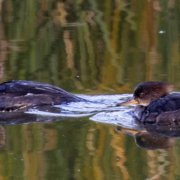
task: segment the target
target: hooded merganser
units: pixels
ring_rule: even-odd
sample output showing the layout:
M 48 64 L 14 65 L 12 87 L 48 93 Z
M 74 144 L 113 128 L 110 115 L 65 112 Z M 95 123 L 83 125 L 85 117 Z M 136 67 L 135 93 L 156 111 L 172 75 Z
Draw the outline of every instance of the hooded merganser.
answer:
M 5 82 L 1 84 L 0 85 L 0 111 L 6 111 L 4 112 L 11 111 L 23 111 L 31 107 L 37 106 L 48 105 L 56 105 L 64 103 L 74 102 L 78 101 L 82 101 L 82 99 L 70 93 L 69 93 L 62 89 L 55 86 L 53 86 L 49 84 L 42 83 L 30 81 L 20 80 L 13 80 L 11 81 Z
M 179 124 L 180 124 L 180 93 L 171 93 L 174 89 L 172 85 L 167 83 L 161 82 L 156 82 L 151 81 L 147 82 L 139 83 L 135 89 L 133 96 L 133 99 L 130 100 L 126 102 L 120 103 L 120 105 L 130 105 L 135 104 L 140 106 L 137 107 L 141 107 L 141 112 L 138 118 L 140 121 L 146 124 L 154 124 L 154 123 L 163 125 L 167 124 L 172 125 L 172 123 Z

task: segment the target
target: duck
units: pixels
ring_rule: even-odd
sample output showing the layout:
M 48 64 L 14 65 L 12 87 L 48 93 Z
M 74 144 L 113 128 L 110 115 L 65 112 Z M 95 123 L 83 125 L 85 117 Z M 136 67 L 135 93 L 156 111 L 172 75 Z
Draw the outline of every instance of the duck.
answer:
M 9 80 L 11 81 L 4 82 L 0 84 L 0 112 L 4 112 L 25 111 L 30 108 L 38 106 L 49 105 L 57 105 L 65 103 L 81 101 L 85 101 L 85 100 L 79 97 L 60 88 L 46 83 L 32 81 L 22 80 Z
M 143 82 L 138 84 L 135 88 L 132 99 L 129 100 L 121 103 L 118 105 L 123 105 L 127 106 L 132 105 L 136 105 L 136 109 L 134 110 L 140 111 L 140 112 L 137 118 L 139 122 L 143 123 L 144 124 L 155 124 L 161 126 L 169 126 L 171 127 L 180 125 L 180 93 L 174 92 L 174 86 L 171 84 L 165 82 L 151 81 L 146 81 L 148 82 Z

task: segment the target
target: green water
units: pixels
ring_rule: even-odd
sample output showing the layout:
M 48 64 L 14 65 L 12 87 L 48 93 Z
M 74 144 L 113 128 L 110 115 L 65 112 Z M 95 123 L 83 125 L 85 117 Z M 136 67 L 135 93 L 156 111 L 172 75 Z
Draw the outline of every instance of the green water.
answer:
M 180 0 L 165 0 L 161 1 L 151 0 L 138 0 L 134 1 L 118 0 L 89 0 L 85 1 L 81 0 L 76 1 L 70 0 L 65 1 L 47 0 L 1 0 L 0 5 L 0 82 L 12 79 L 20 79 L 33 80 L 51 83 L 72 92 L 86 94 L 118 94 L 132 92 L 133 87 L 139 82 L 147 80 L 154 80 L 167 81 L 176 85 L 176 90 L 180 90 L 180 5 Z M 86 179 L 90 180 L 143 179 L 180 179 L 180 140 L 171 139 L 173 146 L 168 149 L 147 150 L 137 146 L 133 136 L 126 133 L 116 131 L 114 126 L 93 122 L 86 118 L 73 119 L 68 118 L 46 123 L 35 123 L 6 126 L 0 129 L 0 179 L 24 179 L 31 180 L 48 179 L 69 180 L 73 179 L 82 180 Z

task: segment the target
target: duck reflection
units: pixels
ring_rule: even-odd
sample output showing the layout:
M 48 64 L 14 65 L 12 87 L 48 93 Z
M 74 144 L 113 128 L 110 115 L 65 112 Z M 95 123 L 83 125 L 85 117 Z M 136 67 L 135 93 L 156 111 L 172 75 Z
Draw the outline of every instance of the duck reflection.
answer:
M 175 139 L 163 136 L 159 136 L 148 132 L 138 132 L 135 136 L 135 140 L 137 145 L 143 148 L 150 149 L 164 149 L 172 147 L 174 145 Z
M 164 149 L 172 147 L 175 143 L 176 137 L 180 137 L 180 122 L 179 124 L 175 122 L 172 123 L 172 118 L 169 122 L 168 120 L 168 116 L 172 117 L 172 115 L 167 113 L 166 118 L 162 117 L 162 119 L 160 118 L 154 124 L 152 123 L 144 123 L 142 130 L 133 129 L 129 129 L 123 128 L 119 126 L 116 129 L 117 131 L 130 136 L 133 136 L 137 145 L 142 148 L 154 150 L 157 149 Z M 43 122 L 41 123 L 56 121 L 56 120 L 60 121 L 60 117 L 44 116 L 39 115 L 35 114 L 30 114 L 22 112 L 0 112 L 0 148 L 3 148 L 5 144 L 6 140 L 5 131 L 3 127 L 5 125 L 12 125 L 29 123 L 38 122 Z M 49 112 L 60 113 L 61 109 L 54 107 L 45 106 L 40 109 L 44 112 Z M 66 119 L 63 116 L 62 119 Z M 177 116 L 178 114 L 180 112 L 177 112 Z
M 10 125 L 23 124 L 37 122 L 44 122 L 55 121 L 57 118 L 60 119 L 59 117 L 51 116 L 45 116 L 34 114 L 32 112 L 28 111 L 24 113 L 25 112 L 18 112 L 14 111 L 10 113 L 8 112 L 0 112 L 0 125 Z M 31 110 L 35 112 L 36 110 L 41 111 L 45 112 L 44 113 L 48 112 L 55 113 L 59 113 L 61 112 L 60 108 L 58 108 L 51 106 L 42 106 L 37 109 L 33 109 Z M 64 119 L 63 116 L 62 119 Z
M 161 135 L 156 132 L 149 132 L 145 130 L 141 131 L 134 130 L 121 128 L 122 127 L 117 127 L 116 130 L 130 136 L 134 137 L 135 141 L 135 142 L 140 148 L 152 150 L 161 149 L 166 149 L 172 147 L 174 144 L 176 139 L 170 136 L 166 135 L 165 134 Z
M 60 117 L 49 117 L 32 114 L 28 114 L 21 112 L 10 112 L 12 113 L 6 112 L 0 112 L 0 150 L 5 148 L 6 142 L 6 135 L 7 137 L 6 127 L 10 125 L 27 124 L 34 123 L 32 122 L 45 123 L 55 121 L 58 119 L 59 121 L 60 119 Z M 57 112 L 57 109 L 55 108 L 50 108 L 50 107 L 46 109 L 46 107 L 43 107 L 44 110 L 51 110 L 51 112 Z M 63 117 L 62 119 L 64 119 Z

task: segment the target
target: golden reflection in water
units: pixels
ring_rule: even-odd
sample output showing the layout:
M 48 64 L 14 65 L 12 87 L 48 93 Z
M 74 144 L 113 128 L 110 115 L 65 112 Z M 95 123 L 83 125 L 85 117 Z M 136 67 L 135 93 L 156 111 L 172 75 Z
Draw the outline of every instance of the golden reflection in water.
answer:
M 112 27 L 111 38 L 111 42 L 112 46 L 116 53 L 117 51 L 117 41 L 119 38 L 120 37 L 116 35 L 118 35 L 119 25 L 119 21 L 120 21 L 119 17 L 121 12 L 121 6 L 125 5 L 124 4 L 124 2 L 122 2 L 120 0 L 116 1 L 113 17 L 112 15 L 113 22 L 112 20 Z
M 112 164 L 113 167 L 115 168 L 117 166 L 121 172 L 122 174 L 123 179 L 125 180 L 130 179 L 129 173 L 127 168 L 125 164 L 127 159 L 126 158 L 124 144 L 125 146 L 125 137 L 121 135 L 122 136 L 118 136 L 117 132 L 116 132 L 112 127 L 110 132 L 112 136 L 111 145 L 113 149 L 114 153 L 114 159 L 112 160 Z M 113 161 L 117 161 L 115 162 L 113 162 Z M 114 165 L 115 163 L 115 167 Z
M 66 18 L 68 14 L 66 11 L 65 7 L 65 3 L 61 2 L 57 2 L 56 5 L 56 6 L 52 14 L 53 20 L 55 24 L 59 24 L 63 26 L 63 25 L 67 23 Z
M 57 149 L 57 144 L 58 140 L 57 139 L 57 134 L 58 136 L 57 130 L 56 130 L 53 128 L 44 128 L 43 132 L 44 136 L 43 150 L 46 151 L 50 151 L 56 149 Z
M 42 135 L 43 128 L 37 124 L 33 126 L 25 126 L 22 128 L 23 140 L 23 150 L 22 154 L 24 161 L 24 177 L 30 179 L 44 179 L 45 173 L 45 159 L 43 151 L 42 151 L 44 147 L 42 146 L 44 145 L 38 142 L 43 142 L 39 140 L 40 136 L 43 140 L 43 133 Z M 41 136 L 38 135 L 42 134 L 41 135 Z
M 12 40 L 16 40 L 20 38 L 26 41 L 28 49 L 23 52 L 23 55 L 17 52 L 14 56 L 5 57 L 11 62 L 9 69 L 13 70 L 16 75 L 24 78 L 38 78 L 47 77 L 43 81 L 52 81 L 47 78 L 53 68 L 53 79 L 54 83 L 68 86 L 69 82 L 73 82 L 75 89 L 89 88 L 98 91 L 118 91 L 122 92 L 129 91 L 131 87 L 139 81 L 156 79 L 161 80 L 179 80 L 178 72 L 179 60 L 180 55 L 178 49 L 179 45 L 178 36 L 178 17 L 176 12 L 178 12 L 177 2 L 173 2 L 167 1 L 163 3 L 155 0 L 143 2 L 139 1 L 130 3 L 126 1 L 117 0 L 119 1 L 105 2 L 104 7 L 97 1 L 84 1 L 73 3 L 70 1 L 53 3 L 45 1 L 40 1 L 39 5 L 38 14 L 40 14 L 37 26 L 35 18 L 36 11 L 35 7 L 36 3 L 30 5 L 24 1 L 22 6 L 14 7 L 11 1 L 4 1 L 4 9 L 1 11 L 4 13 L 2 26 L 7 33 L 5 39 L 9 36 Z M 10 16 L 13 18 L 17 16 L 13 12 L 18 12 L 19 21 L 15 21 L 11 24 L 4 18 Z M 33 10 L 31 16 L 22 16 L 24 9 L 20 9 L 24 6 L 28 9 Z M 61 74 L 60 69 L 66 70 L 65 72 L 71 73 L 72 77 L 66 80 L 67 74 Z M 26 72 L 28 66 L 31 69 L 33 76 L 31 77 Z M 38 69 L 42 69 L 39 71 L 40 76 L 34 74 Z M 78 83 L 76 75 L 81 75 Z M 19 62 L 23 62 L 21 68 Z M 26 23 L 22 26 L 21 21 Z M 41 52 L 36 49 L 42 48 Z M 22 67 L 23 71 L 18 72 Z M 31 22 L 32 26 L 28 26 Z M 49 68 L 46 67 L 49 63 Z M 19 72 L 24 72 L 23 75 Z M 30 42 L 33 41 L 34 45 Z M 162 8 L 167 7 L 167 9 Z
M 154 70 L 156 64 L 160 62 L 159 61 L 158 57 L 159 57 L 157 50 L 157 40 L 156 36 L 157 30 L 157 21 L 158 19 L 156 18 L 157 12 L 153 7 L 153 1 L 147 3 L 142 13 L 142 18 L 140 26 L 139 37 L 141 36 L 141 40 L 142 50 L 143 51 L 145 55 L 146 69 L 146 79 L 149 80 L 153 79 L 154 75 L 153 73 L 155 69 Z M 152 15 L 150 17 L 149 14 L 151 11 Z
M 88 150 L 89 155 L 91 156 L 95 155 L 95 151 L 96 149 L 94 144 L 95 134 L 96 129 L 95 128 L 91 128 L 89 129 L 88 130 L 88 131 L 86 139 L 86 146 Z
M 46 152 L 54 150 L 57 148 L 57 132 L 55 129 L 42 126 L 42 125 L 35 124 L 34 126 L 24 126 L 22 130 L 24 142 L 23 140 L 23 146 L 24 146 L 22 155 L 24 160 L 24 178 L 33 179 L 44 179 L 46 175 L 46 169 L 48 166 L 44 152 Z
M 167 177 L 168 173 L 167 174 L 167 169 L 169 169 L 171 165 L 168 158 L 170 152 L 168 151 L 170 150 L 165 150 L 161 149 L 163 150 L 151 151 L 147 151 L 147 156 L 148 172 L 148 176 L 147 180 L 151 180 L 162 179 L 166 177 Z
M 94 179 L 101 179 L 99 180 L 103 179 L 103 172 L 101 168 L 101 164 L 99 160 L 99 154 L 97 152 L 97 148 L 98 148 L 95 143 L 97 143 L 100 141 L 98 139 L 98 142 L 96 142 L 96 133 L 99 133 L 99 129 L 94 127 L 90 127 L 88 130 L 88 132 L 86 136 L 86 147 L 88 152 L 89 158 L 89 159 L 91 166 L 88 171 L 86 168 L 85 173 L 86 177 L 90 177 Z M 91 168 L 91 172 L 90 170 Z
M 105 129 L 102 128 L 102 126 L 97 124 L 96 127 L 96 129 L 98 133 L 98 141 L 96 142 L 97 144 L 95 152 L 96 155 L 92 157 L 92 166 L 94 178 L 96 180 L 103 180 L 104 178 L 104 174 L 103 167 L 100 165 L 104 156 L 105 146 L 106 138 L 106 134 Z
M 21 155 L 23 155 L 24 163 L 24 169 L 23 173 L 25 180 L 26 178 L 29 179 L 38 179 L 42 180 L 44 179 L 46 174 L 45 171 L 45 165 L 46 165 L 43 153 L 42 151 L 26 151 Z
M 8 53 L 8 46 L 9 46 L 5 36 L 3 22 L 2 24 L 1 15 L 1 8 L 0 11 L 0 79 L 4 79 L 4 74 L 5 68 L 4 63 L 7 57 Z M 0 3 L 0 9 L 1 7 L 1 1 Z
M 93 178 L 98 180 L 105 179 L 104 175 L 106 171 L 106 177 L 111 177 L 111 175 L 107 173 L 113 171 L 116 175 L 118 177 L 117 175 L 119 174 L 121 178 L 125 179 L 129 179 L 130 177 L 128 171 L 128 170 L 125 164 L 126 162 L 126 158 L 124 146 L 124 136 L 119 136 L 114 130 L 114 128 L 103 128 L 99 125 L 96 125 L 96 129 L 92 128 L 88 130 L 88 133 L 86 139 L 86 146 L 88 150 L 89 154 L 90 157 L 91 155 L 92 161 L 92 173 L 94 177 Z M 106 156 L 108 156 L 108 159 L 105 159 Z M 103 166 L 102 162 L 106 163 Z M 107 148 L 104 146 L 108 146 Z
M 72 70 L 74 69 L 74 63 L 73 58 L 74 60 L 74 49 L 73 42 L 70 36 L 70 32 L 68 31 L 64 31 L 64 38 L 65 48 L 67 56 L 67 67 Z
M 96 24 L 94 18 L 95 20 L 96 14 L 94 11 L 86 11 L 85 19 L 87 23 L 91 25 L 91 26 L 95 26 Z

